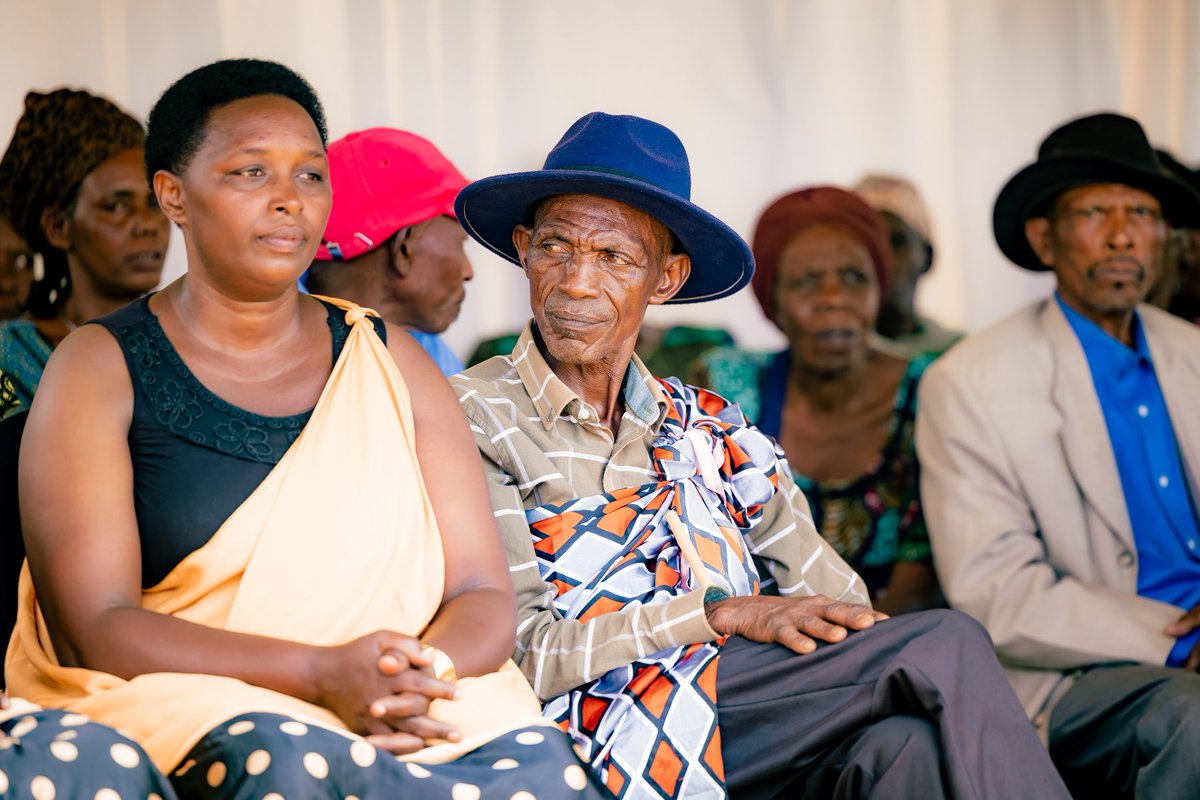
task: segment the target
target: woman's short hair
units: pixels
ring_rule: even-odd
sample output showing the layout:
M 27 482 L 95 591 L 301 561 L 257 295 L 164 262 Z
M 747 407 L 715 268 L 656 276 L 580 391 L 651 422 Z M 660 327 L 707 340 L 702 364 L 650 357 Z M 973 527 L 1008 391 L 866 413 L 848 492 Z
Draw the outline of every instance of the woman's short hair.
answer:
M 284 65 L 269 61 L 243 58 L 218 61 L 190 72 L 171 85 L 158 100 L 149 115 L 145 152 L 147 179 L 152 182 L 154 174 L 161 169 L 181 175 L 203 142 L 209 117 L 214 110 L 241 99 L 265 95 L 278 95 L 294 101 L 304 109 L 315 124 L 323 144 L 327 144 L 327 131 L 323 109 L 314 89 L 305 79 Z

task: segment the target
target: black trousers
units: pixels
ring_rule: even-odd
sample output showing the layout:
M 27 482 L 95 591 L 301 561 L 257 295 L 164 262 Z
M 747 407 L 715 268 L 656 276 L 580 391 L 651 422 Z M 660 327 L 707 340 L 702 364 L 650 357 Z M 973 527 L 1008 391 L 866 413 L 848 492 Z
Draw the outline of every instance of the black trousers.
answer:
M 1200 675 L 1180 669 L 1145 665 L 1114 665 L 1095 668 L 1084 674 L 1055 707 L 1051 715 L 1049 731 L 1050 754 L 1076 797 L 1141 798 L 1148 800 L 1194 800 L 1200 796 Z
M 939 610 L 897 617 L 852 634 L 838 644 L 821 644 L 815 652 L 801 656 L 779 645 L 764 645 L 733 636 L 722 650 L 717 675 L 718 711 L 727 784 L 732 798 L 968 798 L 1042 800 L 1070 798 L 1048 755 L 1019 704 L 995 656 L 991 640 L 979 623 L 956 611 Z

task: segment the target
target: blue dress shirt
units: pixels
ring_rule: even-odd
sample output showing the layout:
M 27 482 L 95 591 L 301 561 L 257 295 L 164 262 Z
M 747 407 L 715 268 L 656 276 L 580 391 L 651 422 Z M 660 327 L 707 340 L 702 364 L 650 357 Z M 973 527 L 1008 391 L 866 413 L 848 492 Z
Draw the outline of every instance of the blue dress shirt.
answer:
M 1189 609 L 1200 603 L 1200 529 L 1195 502 L 1192 498 L 1177 441 L 1138 315 L 1134 313 L 1131 330 L 1132 347 L 1126 346 L 1055 296 L 1084 351 L 1105 419 L 1119 474 L 1139 559 L 1137 594 Z M 1199 630 L 1178 639 L 1167 660 L 1169 666 L 1181 666 L 1200 636 Z

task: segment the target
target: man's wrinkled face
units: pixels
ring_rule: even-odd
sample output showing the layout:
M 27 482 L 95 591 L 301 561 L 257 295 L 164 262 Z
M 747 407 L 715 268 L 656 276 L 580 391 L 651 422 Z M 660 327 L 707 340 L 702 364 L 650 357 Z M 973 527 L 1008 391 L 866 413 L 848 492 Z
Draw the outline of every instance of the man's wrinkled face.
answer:
M 513 241 L 529 280 L 532 311 L 550 358 L 563 363 L 585 366 L 607 360 L 635 342 L 647 305 L 663 303 L 678 291 L 691 268 L 686 255 L 671 253 L 672 237 L 667 228 L 649 215 L 624 203 L 591 195 L 564 195 L 545 200 L 536 211 L 532 226 L 516 226 Z
M 1148 192 L 1123 184 L 1091 184 L 1067 190 L 1054 202 L 1048 217 L 1027 220 L 1026 231 L 1031 245 L 1041 261 L 1056 273 L 1058 291 L 1069 305 L 1093 320 L 1128 313 L 1146 296 L 1159 271 L 1167 230 L 1158 200 Z

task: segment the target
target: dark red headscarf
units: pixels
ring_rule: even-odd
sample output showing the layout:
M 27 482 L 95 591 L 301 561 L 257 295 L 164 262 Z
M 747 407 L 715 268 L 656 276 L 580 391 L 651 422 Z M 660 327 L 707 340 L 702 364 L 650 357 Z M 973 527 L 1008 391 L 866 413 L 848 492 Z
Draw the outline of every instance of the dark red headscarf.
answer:
M 767 318 L 774 323 L 776 314 L 775 291 L 778 259 L 785 246 L 796 234 L 815 224 L 827 224 L 844 230 L 862 243 L 870 254 L 882 297 L 890 264 L 890 253 L 886 228 L 880 216 L 855 194 L 832 186 L 819 186 L 793 192 L 778 198 L 760 215 L 753 237 L 752 248 L 756 266 L 752 281 L 753 291 Z

